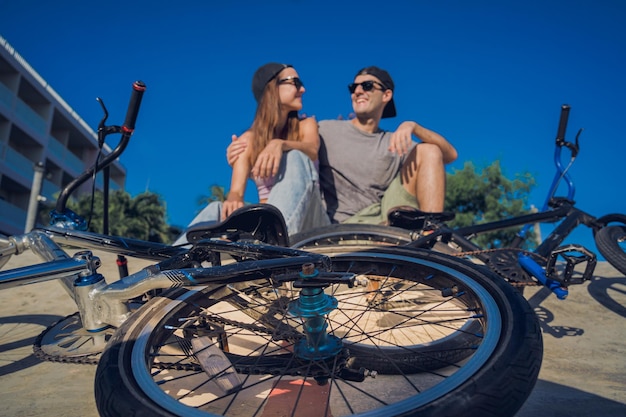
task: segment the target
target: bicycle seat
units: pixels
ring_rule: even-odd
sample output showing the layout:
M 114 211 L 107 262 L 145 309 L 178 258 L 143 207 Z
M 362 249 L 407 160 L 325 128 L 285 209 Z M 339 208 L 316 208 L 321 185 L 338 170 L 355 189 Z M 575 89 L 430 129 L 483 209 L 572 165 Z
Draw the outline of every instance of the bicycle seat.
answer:
M 444 222 L 454 219 L 456 213 L 450 212 L 425 212 L 409 206 L 401 206 L 390 209 L 387 214 L 388 224 L 390 226 L 413 230 L 418 230 L 423 229 L 424 225 L 427 220 L 433 222 Z
M 221 222 L 210 221 L 198 223 L 190 227 L 186 234 L 187 240 L 192 244 L 201 240 L 212 238 L 225 238 L 231 240 L 248 239 L 252 239 L 260 241 L 270 245 L 275 245 L 288 247 L 288 237 L 286 225 L 281 212 L 274 206 L 267 204 L 252 204 L 240 208 L 234 211 L 228 218 Z

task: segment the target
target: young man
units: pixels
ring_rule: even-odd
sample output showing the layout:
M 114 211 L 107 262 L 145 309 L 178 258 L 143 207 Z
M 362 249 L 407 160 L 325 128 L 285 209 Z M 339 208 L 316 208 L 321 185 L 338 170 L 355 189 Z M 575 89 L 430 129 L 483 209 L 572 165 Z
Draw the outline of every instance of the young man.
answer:
M 379 224 L 386 222 L 388 210 L 398 206 L 411 206 L 427 212 L 440 212 L 444 210 L 445 187 L 445 165 L 457 159 L 457 151 L 444 137 L 412 121 L 404 121 L 394 133 L 379 129 L 380 119 L 397 116 L 393 97 L 395 85 L 388 72 L 372 65 L 359 71 L 349 87 L 355 118 L 348 120 L 326 120 L 318 122 L 321 141 L 319 160 L 320 182 L 329 220 L 334 223 L 350 222 Z M 231 165 L 248 144 L 235 140 L 227 149 L 227 159 Z M 413 143 L 412 135 L 422 142 Z
M 380 119 L 397 116 L 393 98 L 394 84 L 388 72 L 372 65 L 360 70 L 349 88 L 355 118 L 349 121 L 327 120 L 318 122 L 321 140 L 320 155 L 320 182 L 327 208 L 327 213 L 333 222 L 378 223 L 386 222 L 388 210 L 398 206 L 411 206 L 427 212 L 440 212 L 444 210 L 445 187 L 445 165 L 457 159 L 457 151 L 444 137 L 412 121 L 403 122 L 394 133 L 379 129 Z M 413 134 L 422 142 L 416 145 L 412 139 Z

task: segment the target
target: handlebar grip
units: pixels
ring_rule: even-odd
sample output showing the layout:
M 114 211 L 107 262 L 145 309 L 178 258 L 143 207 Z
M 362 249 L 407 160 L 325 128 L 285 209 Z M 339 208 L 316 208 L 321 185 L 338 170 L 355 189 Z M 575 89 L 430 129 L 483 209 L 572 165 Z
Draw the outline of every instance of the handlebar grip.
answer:
M 562 145 L 565 141 L 565 137 L 566 129 L 568 121 L 570 106 L 566 104 L 561 106 L 561 111 L 559 124 L 557 133 L 556 140 L 557 145 Z
M 123 132 L 130 133 L 134 131 L 136 120 L 138 115 L 139 109 L 143 95 L 146 89 L 146 85 L 141 81 L 135 81 L 132 86 L 133 88 L 130 99 L 126 116 L 124 123 L 122 127 Z

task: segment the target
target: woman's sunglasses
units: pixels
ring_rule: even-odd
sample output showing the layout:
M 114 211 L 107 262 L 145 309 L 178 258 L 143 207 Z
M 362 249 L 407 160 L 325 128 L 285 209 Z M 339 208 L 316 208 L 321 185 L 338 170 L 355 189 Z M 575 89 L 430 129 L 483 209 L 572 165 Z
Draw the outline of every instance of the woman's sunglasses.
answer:
M 355 92 L 356 88 L 360 85 L 364 91 L 370 91 L 374 89 L 374 85 L 376 84 L 380 86 L 382 91 L 386 90 L 387 88 L 381 83 L 376 81 L 370 80 L 369 80 L 359 83 L 353 83 L 348 85 L 349 92 L 352 94 Z
M 299 91 L 304 85 L 302 81 L 297 77 L 291 76 L 278 80 L 278 84 L 290 84 L 295 86 L 297 91 Z

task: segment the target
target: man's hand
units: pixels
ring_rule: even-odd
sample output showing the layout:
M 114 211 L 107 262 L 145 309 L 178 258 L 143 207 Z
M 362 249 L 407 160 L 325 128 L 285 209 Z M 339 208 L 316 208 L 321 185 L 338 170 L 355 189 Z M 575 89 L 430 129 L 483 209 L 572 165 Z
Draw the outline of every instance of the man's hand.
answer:
M 415 126 L 414 122 L 408 121 L 401 123 L 397 130 L 392 134 L 390 141 L 389 151 L 397 153 L 399 155 L 403 155 L 409 152 L 413 143 L 412 134 Z
M 226 156 L 229 165 L 232 166 L 238 158 L 245 150 L 248 144 L 246 138 L 242 136 L 238 138 L 236 135 L 232 135 L 232 139 L 231 143 L 227 148 L 227 152 Z
M 254 177 L 267 178 L 276 175 L 278 172 L 283 152 L 282 146 L 285 141 L 278 139 L 272 139 L 258 156 L 256 161 L 252 169 L 252 174 Z

